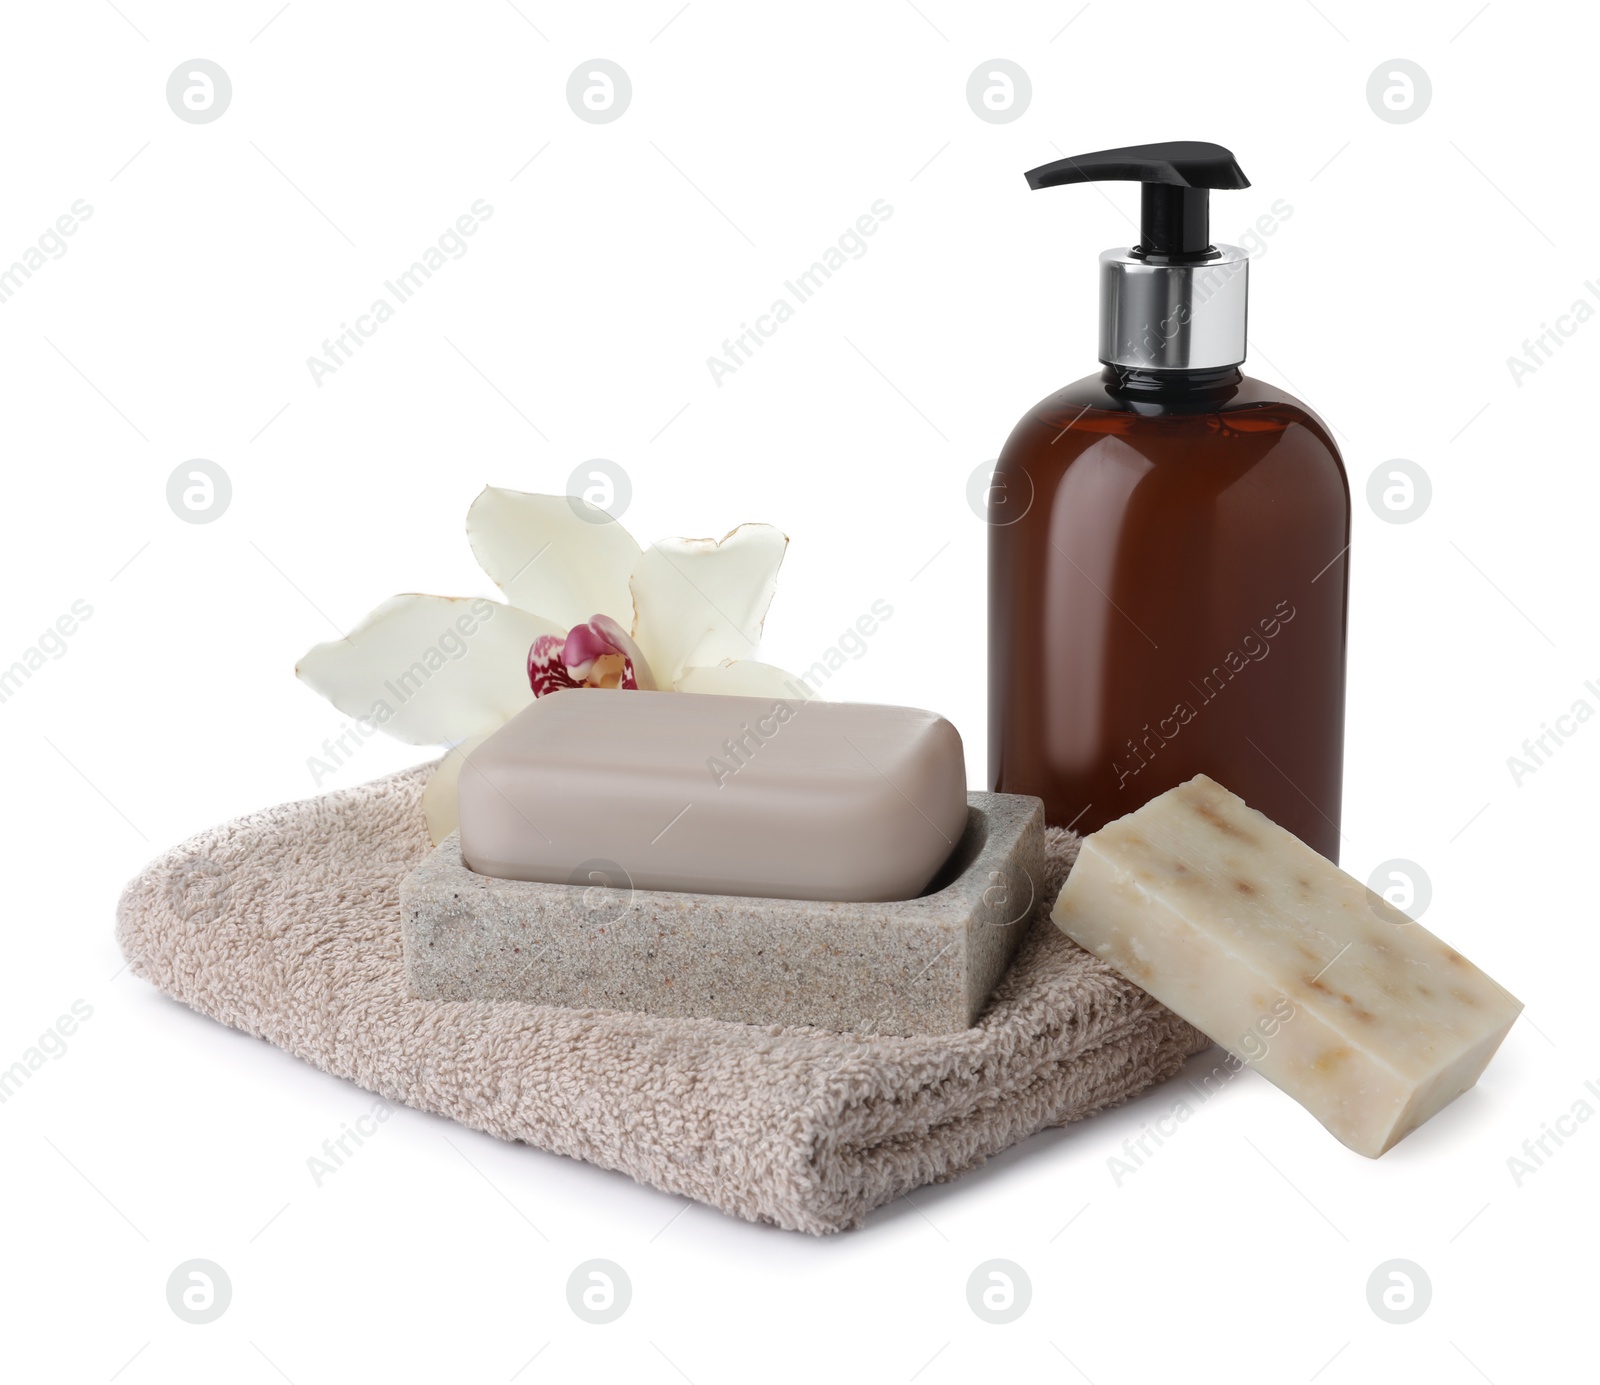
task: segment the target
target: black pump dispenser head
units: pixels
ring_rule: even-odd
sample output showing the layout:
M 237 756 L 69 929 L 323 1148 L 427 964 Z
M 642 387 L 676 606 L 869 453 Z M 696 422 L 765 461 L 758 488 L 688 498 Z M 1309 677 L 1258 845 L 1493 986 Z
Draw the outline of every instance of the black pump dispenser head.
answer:
M 1209 190 L 1240 190 L 1250 185 L 1230 151 L 1216 144 L 1194 141 L 1176 141 L 1104 150 L 1059 160 L 1028 171 L 1026 177 L 1031 189 L 1097 181 L 1136 181 L 1142 183 L 1141 236 L 1134 253 L 1155 262 L 1186 263 L 1217 257 L 1209 236 Z
M 1135 181 L 1142 184 L 1141 227 L 1139 245 L 1102 255 L 1101 359 L 1109 364 L 1140 368 L 1186 370 L 1238 364 L 1244 360 L 1247 256 L 1236 247 L 1211 244 L 1209 224 L 1210 190 L 1238 190 L 1251 185 L 1230 151 L 1218 145 L 1195 141 L 1175 141 L 1103 150 L 1061 159 L 1026 172 L 1030 189 L 1103 181 Z

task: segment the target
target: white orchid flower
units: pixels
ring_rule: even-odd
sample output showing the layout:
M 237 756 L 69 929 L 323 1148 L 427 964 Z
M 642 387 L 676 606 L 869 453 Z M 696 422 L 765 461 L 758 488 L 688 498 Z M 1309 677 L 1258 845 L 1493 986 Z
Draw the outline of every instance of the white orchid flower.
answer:
M 449 746 L 449 753 L 428 784 L 422 803 L 436 844 L 456 827 L 456 782 L 473 749 L 540 695 L 567 687 L 616 687 L 795 698 L 809 695 L 799 678 L 749 657 L 756 649 L 788 539 L 770 524 L 743 524 L 720 540 L 665 538 L 644 551 L 620 523 L 582 499 L 486 487 L 468 510 L 467 533 L 475 557 L 508 601 L 409 594 L 395 596 L 375 609 L 344 638 L 315 646 L 298 662 L 297 675 L 346 715 L 408 743 Z

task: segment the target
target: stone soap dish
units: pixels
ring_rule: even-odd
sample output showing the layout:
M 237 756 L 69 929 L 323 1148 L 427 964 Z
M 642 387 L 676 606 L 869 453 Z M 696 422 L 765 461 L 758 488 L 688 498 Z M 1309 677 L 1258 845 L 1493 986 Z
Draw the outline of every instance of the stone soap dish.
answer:
M 1043 878 L 1044 824 L 1041 800 L 1027 796 L 971 793 L 965 832 L 945 868 L 921 897 L 893 903 L 842 903 L 632 890 L 597 863 L 592 886 L 507 880 L 473 873 L 462 862 L 458 837 L 452 833 L 400 885 L 404 958 L 409 987 L 420 998 L 444 1001 L 507 1001 L 885 1035 L 944 1034 L 973 1025 L 1027 928 Z

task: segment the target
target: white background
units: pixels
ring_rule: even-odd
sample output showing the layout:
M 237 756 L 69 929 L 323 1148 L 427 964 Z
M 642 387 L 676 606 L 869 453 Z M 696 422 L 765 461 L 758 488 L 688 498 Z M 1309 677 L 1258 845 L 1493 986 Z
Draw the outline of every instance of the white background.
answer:
M 1600 1121 L 1583 1125 L 1519 1186 L 1506 1161 L 1600 1081 L 1594 1044 L 1593 780 L 1600 730 L 1592 721 L 1518 787 L 1505 760 L 1600 678 L 1593 616 L 1597 483 L 1591 394 L 1600 325 L 1585 325 L 1519 386 L 1506 361 L 1600 279 L 1591 139 L 1598 21 L 1580 5 L 1285 3 L 1209 11 L 1188 5 L 729 4 L 553 5 L 184 5 L 76 0 L 7 9 L 0 92 L 7 136 L 0 264 L 18 256 L 80 197 L 94 214 L 0 309 L 7 494 L 0 665 L 20 656 L 78 599 L 94 614 L 0 711 L 8 775 L 6 964 L 0 976 L 0 1067 L 16 1059 L 77 999 L 94 1015 L 0 1112 L 5 1208 L 1 1370 L 16 1380 L 775 1380 L 1398 1381 L 1549 1381 L 1592 1359 L 1592 1242 Z M 111 916 L 119 888 L 152 854 L 217 821 L 314 790 L 307 760 L 344 719 L 291 677 L 297 655 L 398 590 L 487 593 L 462 535 L 465 508 L 483 483 L 558 492 L 585 458 L 620 461 L 636 489 L 625 523 L 642 540 L 770 520 L 792 535 L 764 657 L 803 669 L 879 597 L 896 612 L 828 695 L 935 706 L 962 728 L 975 784 L 984 776 L 984 529 L 966 505 L 965 483 L 1034 400 L 1094 369 L 1095 255 L 1130 238 L 1131 187 L 1027 193 L 1022 170 L 1069 152 L 1170 137 L 1230 145 L 1255 186 L 1214 197 L 1214 233 L 1230 240 L 1280 198 L 1292 208 L 1252 272 L 1250 370 L 1299 394 L 1337 429 L 1356 497 L 1344 865 L 1358 876 L 1396 856 L 1422 864 L 1434 886 L 1426 921 L 1528 1003 L 1483 1083 L 1378 1163 L 1352 1155 L 1253 1072 L 1233 1080 L 1120 1186 L 1107 1161 L 1190 1091 L 1181 1081 L 881 1211 L 863 1231 L 823 1241 L 740 1223 L 603 1172 L 402 1110 L 319 1188 L 306 1163 L 371 1097 L 167 1000 L 119 969 Z M 346 366 L 316 386 L 304 362 L 479 197 L 494 217 Z M 705 361 L 879 198 L 893 218 L 745 367 L 717 386 Z M 580 1323 L 564 1300 L 570 1269 L 597 1256 L 625 1266 L 635 1299 L 614 1326 Z M 235 1295 L 221 1320 L 198 1328 L 168 1310 L 166 1276 L 191 1256 L 224 1265 Z M 613 124 L 580 122 L 564 99 L 568 74 L 597 55 L 629 71 L 633 105 Z M 1034 1299 L 1018 1322 L 994 1327 L 967 1309 L 967 1275 L 992 1256 L 1024 1266 Z M 168 74 L 197 55 L 227 69 L 233 103 L 214 124 L 183 123 L 165 102 Z M 167 475 L 193 457 L 227 470 L 234 500 L 215 524 L 180 523 L 165 501 Z M 1391 1326 L 1367 1306 L 1367 1276 L 1394 1256 L 1424 1267 L 1434 1299 L 1418 1322 Z M 1367 477 L 1393 457 L 1425 468 L 1434 499 L 1415 523 L 1384 523 L 1364 501 Z M 1386 123 L 1366 103 L 1368 75 L 1398 55 L 1431 75 L 1432 105 L 1413 123 Z M 1034 93 L 1021 119 L 987 124 L 966 103 L 968 75 L 997 56 L 1023 65 Z M 323 787 L 358 783 L 422 756 L 379 737 Z

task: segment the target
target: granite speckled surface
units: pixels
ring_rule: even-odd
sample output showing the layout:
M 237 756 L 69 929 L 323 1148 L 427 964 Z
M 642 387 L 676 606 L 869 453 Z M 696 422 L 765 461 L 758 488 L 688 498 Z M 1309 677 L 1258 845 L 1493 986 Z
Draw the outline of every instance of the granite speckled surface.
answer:
M 843 1032 L 894 1035 L 954 1033 L 975 1022 L 1013 955 L 1041 893 L 1044 844 L 1043 807 L 1036 798 L 975 792 L 968 795 L 968 825 L 949 863 L 922 897 L 894 903 L 841 903 L 636 890 L 602 868 L 595 884 L 568 885 L 509 880 L 474 873 L 462 863 L 458 834 L 448 838 L 401 883 L 402 930 L 408 979 L 414 994 L 433 1001 L 485 1000 L 613 1009 L 756 1024 L 807 1025 Z

